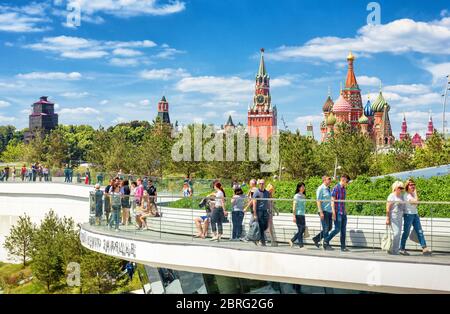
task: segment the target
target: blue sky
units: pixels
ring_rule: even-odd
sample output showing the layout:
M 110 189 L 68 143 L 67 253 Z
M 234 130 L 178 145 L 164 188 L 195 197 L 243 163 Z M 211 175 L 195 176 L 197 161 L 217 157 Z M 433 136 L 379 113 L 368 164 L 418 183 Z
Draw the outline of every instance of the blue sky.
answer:
M 330 86 L 334 100 L 338 97 L 340 84 L 346 77 L 346 56 L 351 49 L 356 56 L 355 71 L 365 102 L 369 93 L 374 100 L 382 82 L 384 94 L 390 104 L 394 135 L 398 137 L 402 117 L 405 112 L 410 132 L 425 133 L 430 109 L 436 126 L 440 129 L 442 118 L 442 92 L 445 82 L 445 75 L 450 73 L 450 10 L 447 1 L 378 1 L 381 8 L 381 25 L 367 25 L 367 1 L 229 0 L 89 0 L 78 0 L 81 10 L 80 26 L 67 25 L 67 4 L 76 0 L 19 1 L 0 1 L 0 124 L 12 124 L 19 128 L 26 127 L 31 104 L 42 95 L 47 95 L 56 103 L 61 123 L 109 126 L 118 122 L 140 119 L 152 120 L 155 116 L 157 102 L 164 94 L 169 101 L 171 120 L 184 124 L 199 121 L 221 125 L 231 113 L 235 122 L 246 123 L 247 108 L 251 103 L 261 47 L 266 49 L 266 65 L 271 78 L 272 103 L 278 107 L 279 126 L 283 126 L 282 116 L 290 129 L 299 129 L 304 134 L 308 121 L 313 122 L 317 139 L 322 114 L 321 109 Z

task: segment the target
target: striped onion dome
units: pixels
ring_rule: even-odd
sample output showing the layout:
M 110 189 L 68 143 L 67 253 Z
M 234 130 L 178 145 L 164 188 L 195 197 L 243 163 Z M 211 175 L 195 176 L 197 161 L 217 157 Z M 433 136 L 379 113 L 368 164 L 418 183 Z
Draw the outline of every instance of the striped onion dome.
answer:
M 334 125 L 336 122 L 336 118 L 334 114 L 332 113 L 331 112 L 327 119 L 327 125 Z
M 338 112 L 350 112 L 352 108 L 350 104 L 345 99 L 342 94 L 341 94 L 338 99 L 334 104 L 333 108 L 333 112 L 337 113 Z
M 389 106 L 387 102 L 383 96 L 381 90 L 376 100 L 372 103 L 372 110 L 375 112 L 383 112 L 385 106 L 387 106 L 389 109 Z
M 323 112 L 331 112 L 334 104 L 332 99 L 331 96 L 328 96 L 323 106 Z
M 327 121 L 323 120 L 320 125 L 321 128 L 325 128 L 326 126 L 326 122 Z
M 358 122 L 361 124 L 368 124 L 369 121 L 367 116 L 364 114 L 358 119 Z
M 372 103 L 371 105 L 370 100 L 368 100 L 364 108 L 364 115 L 367 117 L 371 117 L 375 114 L 374 113 L 372 109 Z

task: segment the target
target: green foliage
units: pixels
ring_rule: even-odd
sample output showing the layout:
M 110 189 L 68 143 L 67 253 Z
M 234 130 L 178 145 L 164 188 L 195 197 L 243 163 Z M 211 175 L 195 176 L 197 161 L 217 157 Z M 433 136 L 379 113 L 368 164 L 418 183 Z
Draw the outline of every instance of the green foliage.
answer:
M 379 216 L 385 214 L 385 201 L 391 192 L 391 186 L 396 179 L 392 177 L 386 177 L 372 181 L 366 176 L 360 176 L 356 179 L 351 181 L 347 189 L 347 200 L 368 200 L 383 201 L 380 203 L 348 203 L 346 207 L 349 215 L 374 215 Z M 419 199 L 423 201 L 448 201 L 450 198 L 450 189 L 447 188 L 450 175 L 445 176 L 433 177 L 429 179 L 415 178 Z M 292 201 L 298 181 L 286 180 L 288 181 L 276 181 L 266 180 L 266 185 L 270 183 L 275 186 L 274 198 L 283 199 L 275 201 L 275 207 L 281 212 L 292 212 Z M 446 205 L 430 205 L 424 204 L 417 207 L 421 216 L 431 217 L 450 217 L 450 206 Z M 190 208 L 199 209 L 198 205 L 200 198 L 205 196 L 211 192 L 199 194 L 197 198 L 185 198 L 169 203 L 168 206 L 176 208 Z M 316 190 L 322 183 L 321 177 L 311 177 L 303 181 L 306 186 L 306 198 L 310 200 L 316 200 Z M 316 203 L 313 201 L 306 204 L 306 213 L 313 214 L 317 212 Z M 225 191 L 228 198 L 233 195 L 231 188 L 225 186 Z M 337 182 L 333 181 L 331 186 L 333 187 Z M 229 201 L 227 208 L 230 208 Z
M 16 224 L 10 228 L 10 234 L 6 237 L 3 245 L 9 254 L 20 257 L 23 265 L 25 268 L 27 260 L 31 257 L 32 249 L 33 238 L 36 230 L 36 226 L 31 222 L 30 216 L 24 215 L 26 216 L 20 216 Z

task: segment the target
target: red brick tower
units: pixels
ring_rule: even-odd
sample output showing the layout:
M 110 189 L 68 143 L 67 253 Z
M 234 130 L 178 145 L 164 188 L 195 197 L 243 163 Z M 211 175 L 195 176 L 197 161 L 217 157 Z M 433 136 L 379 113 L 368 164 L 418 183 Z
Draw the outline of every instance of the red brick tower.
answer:
M 358 85 L 354 71 L 353 63 L 355 59 L 351 51 L 347 57 L 348 65 L 348 69 L 345 87 L 342 92 L 343 96 L 352 107 L 351 114 L 350 123 L 353 128 L 358 128 L 358 119 L 362 116 L 363 110 L 361 95 L 361 92 Z
M 270 92 L 270 78 L 266 71 L 264 60 L 264 49 L 261 49 L 261 55 L 259 69 L 256 76 L 255 93 L 252 106 L 248 111 L 248 133 L 250 137 L 256 137 L 258 136 L 266 140 L 272 136 L 276 132 L 277 126 L 277 111 L 276 106 L 272 107 Z
M 400 141 L 407 139 L 409 136 L 409 134 L 407 132 L 407 125 L 405 115 L 404 115 L 402 123 L 400 137 Z

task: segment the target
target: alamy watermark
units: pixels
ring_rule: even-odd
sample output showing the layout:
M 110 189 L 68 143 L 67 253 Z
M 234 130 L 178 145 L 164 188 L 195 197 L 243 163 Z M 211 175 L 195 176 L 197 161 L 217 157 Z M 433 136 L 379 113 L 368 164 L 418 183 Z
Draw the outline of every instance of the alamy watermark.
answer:
M 178 136 L 180 137 L 173 146 L 171 152 L 172 160 L 176 162 L 185 161 L 234 161 L 238 162 L 245 161 L 262 161 L 260 171 L 264 173 L 277 171 L 279 164 L 279 133 L 263 126 L 258 127 L 259 134 L 270 134 L 270 140 L 265 140 L 260 136 L 250 136 L 246 142 L 246 130 L 239 128 L 222 132 L 218 132 L 213 126 L 204 126 L 200 124 L 195 124 L 192 128 L 184 127 Z
M 366 9 L 367 11 L 371 11 L 367 17 L 367 24 L 370 25 L 377 25 L 381 24 L 381 7 L 379 3 L 377 2 L 369 2 Z
M 67 9 L 68 13 L 67 16 L 66 25 L 69 27 L 77 27 L 81 25 L 81 6 L 80 2 L 73 0 L 72 0 L 67 3 L 66 11 Z

